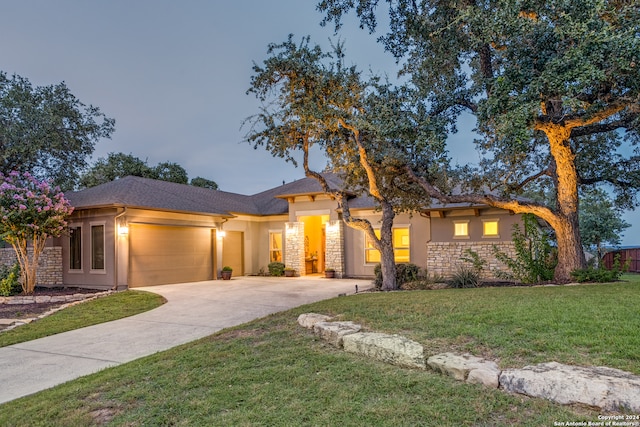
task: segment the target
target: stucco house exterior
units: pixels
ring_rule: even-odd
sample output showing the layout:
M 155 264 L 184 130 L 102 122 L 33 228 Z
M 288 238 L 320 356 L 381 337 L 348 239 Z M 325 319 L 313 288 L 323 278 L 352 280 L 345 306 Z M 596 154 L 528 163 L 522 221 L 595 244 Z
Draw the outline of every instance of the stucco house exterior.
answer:
M 61 285 L 111 289 L 218 279 L 222 266 L 232 266 L 234 276 L 261 274 L 271 261 L 281 261 L 301 275 L 318 274 L 329 268 L 335 269 L 337 277 L 372 277 L 380 256 L 362 231 L 348 227 L 342 221 L 336 201 L 324 193 L 316 180 L 305 178 L 250 196 L 131 176 L 67 195 L 75 209 L 69 221 L 69 234 L 52 240 L 43 258 L 41 285 Z M 466 248 L 472 249 L 489 261 L 491 269 L 504 268 L 494 259 L 492 247 L 496 245 L 512 254 L 511 230 L 514 223 L 521 221 L 520 215 L 482 205 L 461 204 L 444 206 L 434 203 L 420 212 L 395 216 L 393 233 L 396 262 L 411 262 L 433 273 L 449 275 L 460 262 Z M 375 226 L 381 217 L 370 198 L 358 197 L 349 201 L 353 216 L 368 218 Z M 338 184 L 338 177 L 327 175 L 328 181 Z

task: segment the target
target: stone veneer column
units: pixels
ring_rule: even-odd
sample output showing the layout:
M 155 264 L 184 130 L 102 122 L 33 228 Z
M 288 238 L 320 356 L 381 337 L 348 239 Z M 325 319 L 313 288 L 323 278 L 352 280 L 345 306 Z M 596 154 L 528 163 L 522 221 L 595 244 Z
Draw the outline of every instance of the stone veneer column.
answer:
M 342 220 L 334 220 L 326 222 L 326 237 L 325 260 L 325 269 L 331 268 L 335 270 L 335 277 L 340 278 L 344 277 L 345 272 L 344 236 L 344 224 Z
M 287 222 L 285 225 L 285 248 L 284 261 L 286 267 L 295 269 L 297 274 L 302 275 L 306 274 L 305 264 L 304 241 L 304 222 Z

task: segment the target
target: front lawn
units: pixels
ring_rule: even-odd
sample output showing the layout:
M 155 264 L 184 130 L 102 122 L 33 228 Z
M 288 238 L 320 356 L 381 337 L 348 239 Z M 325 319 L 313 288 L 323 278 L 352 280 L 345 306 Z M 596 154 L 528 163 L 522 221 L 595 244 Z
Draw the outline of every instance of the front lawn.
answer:
M 429 371 L 403 369 L 355 356 L 333 348 L 296 324 L 297 315 L 306 312 L 326 313 L 362 323 L 369 330 L 401 334 L 425 344 L 428 355 L 446 351 L 466 352 L 491 358 L 504 368 L 549 361 L 586 365 L 606 365 L 640 374 L 640 276 L 625 275 L 626 283 L 553 287 L 464 289 L 361 294 L 324 301 L 274 315 L 221 332 L 195 342 L 110 369 L 0 406 L 0 425 L 22 426 L 131 425 L 204 425 L 252 426 L 256 425 L 425 426 L 553 426 L 555 422 L 597 421 L 598 411 L 585 408 L 562 407 L 542 400 L 510 395 L 457 381 Z
M 11 345 L 80 328 L 123 318 L 156 308 L 166 302 L 162 296 L 144 291 L 124 291 L 69 307 L 65 309 L 31 323 L 0 333 L 0 347 Z

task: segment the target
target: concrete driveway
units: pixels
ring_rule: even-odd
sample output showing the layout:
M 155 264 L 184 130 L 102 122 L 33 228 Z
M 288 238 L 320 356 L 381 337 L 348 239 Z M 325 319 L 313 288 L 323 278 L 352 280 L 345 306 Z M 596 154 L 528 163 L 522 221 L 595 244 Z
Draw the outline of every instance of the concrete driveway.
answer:
M 7 347 L 0 348 L 0 404 L 109 367 L 118 365 L 204 337 L 225 328 L 241 324 L 274 313 L 309 303 L 335 297 L 343 293 L 354 294 L 356 284 L 362 289 L 370 287 L 370 280 L 332 280 L 314 276 L 298 278 L 243 277 L 225 281 L 211 281 L 137 288 L 162 295 L 169 301 L 159 308 L 134 316 Z

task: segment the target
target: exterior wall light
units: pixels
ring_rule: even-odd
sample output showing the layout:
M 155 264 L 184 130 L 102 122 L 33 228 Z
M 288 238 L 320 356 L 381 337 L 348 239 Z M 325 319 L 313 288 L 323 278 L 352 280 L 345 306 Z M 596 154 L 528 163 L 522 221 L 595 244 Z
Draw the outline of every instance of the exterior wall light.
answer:
M 118 234 L 123 236 L 129 234 L 129 229 L 128 225 L 124 224 L 120 224 L 119 226 L 118 224 Z

